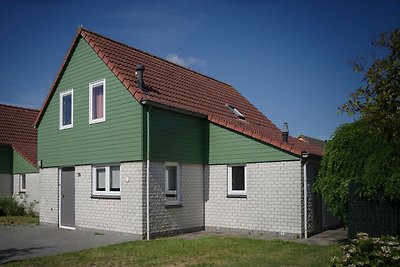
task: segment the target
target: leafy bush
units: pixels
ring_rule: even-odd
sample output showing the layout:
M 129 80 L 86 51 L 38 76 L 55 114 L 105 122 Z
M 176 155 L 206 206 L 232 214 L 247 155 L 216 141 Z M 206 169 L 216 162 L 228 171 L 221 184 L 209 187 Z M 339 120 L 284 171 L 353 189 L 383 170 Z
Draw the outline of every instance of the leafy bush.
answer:
M 10 197 L 0 196 L 0 216 L 21 216 L 25 215 L 25 208 L 23 204 L 19 204 L 13 197 Z
M 358 233 L 356 239 L 353 240 L 351 244 L 342 246 L 343 254 L 341 257 L 332 257 L 331 267 L 352 266 L 400 266 L 400 243 L 399 237 L 387 236 L 379 238 L 371 238 L 367 233 Z

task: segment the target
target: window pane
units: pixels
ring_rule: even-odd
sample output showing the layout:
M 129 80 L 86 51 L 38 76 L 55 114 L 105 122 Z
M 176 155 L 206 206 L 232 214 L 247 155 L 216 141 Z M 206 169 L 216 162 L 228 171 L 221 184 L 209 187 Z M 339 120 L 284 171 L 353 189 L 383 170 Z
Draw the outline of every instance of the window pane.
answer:
M 232 166 L 232 190 L 245 190 L 245 177 L 244 172 L 245 167 L 243 166 Z
M 105 191 L 105 169 L 103 168 L 97 168 L 96 171 L 96 190 L 99 191 Z
M 177 167 L 175 166 L 167 166 L 166 169 L 167 169 L 168 185 L 167 189 L 171 191 L 176 191 L 177 187 Z
M 26 176 L 25 175 L 21 175 L 21 190 L 26 190 Z
M 120 167 L 118 166 L 111 166 L 110 169 L 110 191 L 120 191 Z
M 67 94 L 69 95 L 64 95 L 62 99 L 63 99 L 63 103 L 62 110 L 63 114 L 62 115 L 63 120 L 62 122 L 62 126 L 71 124 L 72 120 L 72 94 Z
M 104 113 L 103 98 L 103 86 L 102 84 L 92 88 L 92 119 L 96 119 L 103 118 Z

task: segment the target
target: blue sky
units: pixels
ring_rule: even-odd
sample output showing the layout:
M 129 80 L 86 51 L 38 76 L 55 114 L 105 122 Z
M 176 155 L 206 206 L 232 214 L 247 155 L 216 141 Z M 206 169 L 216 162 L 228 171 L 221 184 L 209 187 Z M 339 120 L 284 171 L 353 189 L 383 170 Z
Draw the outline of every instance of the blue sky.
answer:
M 59 69 L 79 25 L 158 56 L 169 59 L 202 73 L 232 85 L 279 127 L 288 121 L 291 135 L 305 134 L 322 139 L 328 139 L 339 124 L 351 121 L 346 114 L 338 114 L 337 107 L 346 102 L 350 93 L 360 85 L 362 76 L 353 72 L 346 62 L 371 52 L 371 42 L 382 32 L 392 30 L 400 25 L 400 1 L 205 1 L 77 1 L 35 0 L 14 1 L 0 0 L 0 47 L 1 51 L 0 70 L 0 102 L 30 107 L 40 108 Z

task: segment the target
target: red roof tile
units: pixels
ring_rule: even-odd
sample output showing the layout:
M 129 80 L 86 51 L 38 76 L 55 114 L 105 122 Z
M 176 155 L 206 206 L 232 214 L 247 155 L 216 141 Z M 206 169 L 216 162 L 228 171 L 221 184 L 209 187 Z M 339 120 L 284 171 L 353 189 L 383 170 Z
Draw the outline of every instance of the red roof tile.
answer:
M 289 138 L 289 143 L 282 146 L 282 135 L 280 129 L 276 126 L 236 90 L 232 86 L 170 62 L 87 30 L 80 27 L 62 66 L 36 121 L 36 126 L 39 123 L 55 90 L 65 66 L 78 39 L 83 38 L 93 49 L 121 82 L 138 101 L 148 100 L 161 104 L 205 115 L 208 120 L 289 152 L 300 156 L 302 152 L 306 152 L 317 155 L 323 155 L 323 150 L 317 146 L 299 141 L 295 138 Z M 144 92 L 136 85 L 135 68 L 137 64 L 145 64 L 144 80 L 149 92 Z M 236 107 L 244 116 L 246 120 L 241 120 L 228 108 L 227 104 Z
M 13 149 L 34 166 L 37 164 L 37 131 L 34 127 L 35 121 L 40 111 L 31 109 L 7 105 L 0 104 L 0 144 L 5 145 L 10 145 Z

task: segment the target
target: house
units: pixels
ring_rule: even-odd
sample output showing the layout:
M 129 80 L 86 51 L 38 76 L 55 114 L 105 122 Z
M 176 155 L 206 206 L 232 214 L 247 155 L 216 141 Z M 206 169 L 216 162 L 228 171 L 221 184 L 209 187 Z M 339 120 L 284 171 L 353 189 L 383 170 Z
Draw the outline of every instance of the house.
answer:
M 17 200 L 22 202 L 26 201 L 25 205 L 32 203 L 34 210 L 38 211 L 39 198 L 39 172 L 36 166 L 37 152 L 37 130 L 33 127 L 39 111 L 37 110 L 8 105 L 0 104 L 0 195 L 7 196 L 15 196 Z
M 325 202 L 321 196 L 315 192 L 314 192 L 312 197 L 313 201 L 313 209 L 315 213 L 321 214 L 321 219 L 322 231 L 333 228 L 336 228 L 342 224 L 340 218 L 334 217 L 329 211 L 328 213 L 328 208 Z M 319 139 L 304 135 L 298 136 L 298 140 L 319 147 L 324 150 L 327 142 Z M 310 182 L 312 185 L 315 181 L 315 176 L 312 176 Z
M 238 92 L 232 86 L 85 29 L 79 28 L 36 121 L 38 132 L 38 159 L 40 163 L 41 198 L 40 222 L 66 228 L 91 228 L 123 232 L 153 237 L 207 229 L 221 229 L 259 233 L 269 233 L 295 237 L 303 237 L 323 229 L 320 214 L 314 214 L 312 204 L 311 182 L 323 153 L 321 148 L 298 140 L 285 134 Z
M 325 141 L 308 136 L 304 135 L 297 136 L 299 140 L 304 142 L 306 143 L 310 143 L 310 144 L 324 148 L 326 144 L 326 141 Z

